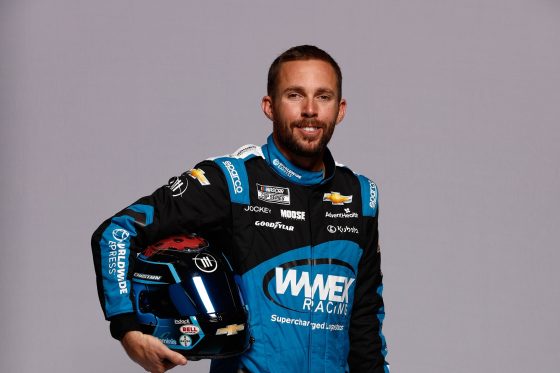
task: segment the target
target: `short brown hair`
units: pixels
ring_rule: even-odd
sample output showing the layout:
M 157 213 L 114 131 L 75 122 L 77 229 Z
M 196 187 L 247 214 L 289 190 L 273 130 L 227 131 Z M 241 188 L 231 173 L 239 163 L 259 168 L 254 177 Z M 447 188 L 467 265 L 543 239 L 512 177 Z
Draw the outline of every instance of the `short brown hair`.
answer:
M 338 99 L 341 100 L 342 96 L 342 75 L 340 67 L 334 59 L 325 51 L 315 46 L 309 45 L 301 45 L 290 48 L 275 59 L 269 68 L 267 86 L 267 94 L 272 97 L 274 97 L 274 93 L 276 89 L 278 74 L 282 63 L 290 61 L 307 60 L 321 60 L 330 64 L 335 71 L 337 79 L 337 87 Z

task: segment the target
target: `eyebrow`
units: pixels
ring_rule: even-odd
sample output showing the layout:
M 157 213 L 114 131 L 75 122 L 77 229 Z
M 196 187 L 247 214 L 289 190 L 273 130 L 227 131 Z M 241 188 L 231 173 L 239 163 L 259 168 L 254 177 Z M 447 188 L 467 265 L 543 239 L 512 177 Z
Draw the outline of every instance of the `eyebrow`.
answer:
M 291 91 L 294 91 L 300 93 L 304 93 L 305 91 L 304 87 L 300 86 L 290 86 L 285 89 L 284 89 L 283 93 Z M 332 89 L 326 88 L 318 88 L 315 93 L 316 94 L 328 94 L 335 95 L 335 93 Z

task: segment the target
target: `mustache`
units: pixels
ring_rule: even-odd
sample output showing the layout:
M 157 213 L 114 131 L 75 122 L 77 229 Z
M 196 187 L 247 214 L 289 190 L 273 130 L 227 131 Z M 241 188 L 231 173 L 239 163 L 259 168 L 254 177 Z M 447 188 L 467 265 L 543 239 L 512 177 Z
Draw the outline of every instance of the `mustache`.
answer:
M 327 124 L 323 121 L 317 119 L 313 119 L 312 118 L 308 119 L 302 119 L 292 122 L 292 126 L 299 127 L 314 127 L 325 128 Z

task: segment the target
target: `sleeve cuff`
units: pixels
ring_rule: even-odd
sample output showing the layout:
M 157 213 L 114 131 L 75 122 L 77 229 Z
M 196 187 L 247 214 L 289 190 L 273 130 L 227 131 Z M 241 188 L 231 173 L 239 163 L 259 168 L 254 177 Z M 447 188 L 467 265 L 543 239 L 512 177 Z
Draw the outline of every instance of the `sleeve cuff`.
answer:
M 125 333 L 129 331 L 141 331 L 140 325 L 138 323 L 136 319 L 136 315 L 133 313 L 126 313 L 122 314 L 116 315 L 110 318 L 110 332 L 112 337 L 118 340 L 121 340 Z

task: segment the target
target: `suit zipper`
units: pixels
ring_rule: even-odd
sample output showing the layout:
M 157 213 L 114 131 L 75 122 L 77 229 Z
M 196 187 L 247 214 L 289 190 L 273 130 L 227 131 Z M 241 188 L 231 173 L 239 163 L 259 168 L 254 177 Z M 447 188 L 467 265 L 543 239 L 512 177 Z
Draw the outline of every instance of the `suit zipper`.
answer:
M 311 206 L 313 194 L 314 194 L 312 189 L 310 192 L 310 198 L 308 198 L 307 212 L 308 220 L 309 233 L 310 253 L 310 280 L 314 278 L 314 267 L 313 246 L 314 242 L 313 241 L 313 233 L 311 217 Z M 310 373 L 311 371 L 312 344 L 313 332 L 312 327 L 309 333 L 308 360 L 308 372 Z M 309 317 L 310 321 L 310 325 L 313 321 L 313 306 L 311 306 L 310 311 Z M 313 293 L 312 297 L 311 301 L 313 301 Z

